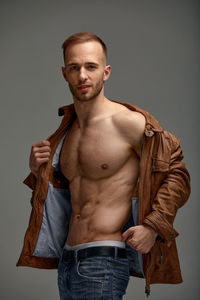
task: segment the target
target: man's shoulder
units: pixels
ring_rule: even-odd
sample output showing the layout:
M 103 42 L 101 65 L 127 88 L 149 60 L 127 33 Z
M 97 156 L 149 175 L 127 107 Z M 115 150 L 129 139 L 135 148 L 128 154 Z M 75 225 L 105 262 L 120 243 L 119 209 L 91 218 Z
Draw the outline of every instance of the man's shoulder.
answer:
M 158 121 L 156 117 L 154 116 L 148 111 L 144 109 L 129 102 L 124 102 L 116 100 L 110 100 L 113 102 L 119 104 L 123 107 L 125 106 L 127 108 L 128 112 L 133 112 L 131 113 L 130 114 L 131 116 L 135 115 L 135 116 L 140 114 L 144 116 L 146 121 L 146 124 L 152 125 L 152 127 L 157 127 L 161 128 L 161 126 Z M 138 114 L 133 114 L 134 111 L 135 112 Z
M 120 113 L 114 115 L 115 120 L 121 122 L 119 121 L 127 123 L 126 122 L 132 123 L 132 125 L 137 126 L 138 123 L 140 125 L 142 122 L 143 126 L 145 121 L 145 126 L 149 127 L 154 128 L 157 130 L 162 130 L 162 128 L 157 119 L 151 113 L 144 109 L 139 107 L 139 106 L 134 105 L 129 102 L 122 102 L 114 100 L 110 100 L 119 105 L 120 105 L 121 111 Z
M 118 131 L 138 154 L 140 153 L 140 146 L 144 132 L 145 126 L 145 118 L 143 114 L 134 110 L 130 110 L 129 108 L 124 105 L 120 104 L 121 105 L 115 108 L 117 109 L 113 115 L 112 113 L 112 121 L 114 125 L 117 129 Z
M 144 132 L 145 124 L 146 123 L 145 116 L 140 112 L 128 109 L 127 107 L 122 107 L 118 112 L 112 115 L 112 119 L 116 126 L 120 128 L 122 130 L 129 131 Z
M 117 125 L 119 124 L 121 129 L 123 133 L 128 134 L 132 138 L 134 137 L 133 134 L 136 133 L 138 137 L 138 134 L 142 134 L 143 129 L 147 136 L 152 136 L 156 133 L 161 133 L 163 138 L 162 137 L 162 141 L 166 143 L 168 145 L 169 149 L 173 149 L 177 148 L 180 144 L 180 139 L 174 134 L 167 130 L 162 127 L 157 119 L 150 113 L 146 110 L 143 109 L 128 102 L 118 102 L 122 104 L 122 108 L 124 106 L 127 108 L 121 110 L 121 113 L 119 114 L 114 115 L 113 117 Z

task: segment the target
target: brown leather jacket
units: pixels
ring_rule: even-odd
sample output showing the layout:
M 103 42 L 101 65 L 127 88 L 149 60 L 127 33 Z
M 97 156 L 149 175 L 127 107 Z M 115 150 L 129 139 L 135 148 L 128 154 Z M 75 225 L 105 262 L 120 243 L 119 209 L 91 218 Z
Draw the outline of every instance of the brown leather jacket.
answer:
M 186 201 L 190 194 L 190 177 L 185 165 L 182 161 L 183 157 L 179 139 L 169 132 L 163 129 L 155 118 L 146 111 L 127 103 L 111 100 L 125 106 L 134 111 L 138 111 L 144 115 L 146 120 L 140 164 L 140 177 L 132 198 L 132 216 L 124 227 L 123 232 L 129 227 L 139 224 L 145 224 L 152 227 L 158 234 L 157 240 L 149 253 L 143 255 L 126 245 L 127 253 L 130 264 L 130 275 L 140 277 L 146 279 L 146 293 L 148 294 L 150 290 L 150 284 L 155 283 L 181 283 L 182 279 L 176 245 L 175 239 L 178 235 L 177 231 L 173 228 L 173 222 L 177 211 Z M 59 167 L 59 155 L 63 140 L 67 134 L 68 130 L 76 116 L 74 105 L 71 104 L 66 106 L 59 108 L 59 115 L 64 116 L 58 130 L 47 138 L 51 144 L 51 156 L 49 162 L 41 166 L 38 181 L 31 172 L 23 182 L 32 189 L 32 194 L 31 201 L 32 209 L 28 227 L 25 235 L 23 249 L 16 266 L 25 266 L 48 269 L 57 268 L 60 254 L 67 237 L 70 216 L 71 212 L 70 191 L 68 186 L 68 182 L 61 173 Z

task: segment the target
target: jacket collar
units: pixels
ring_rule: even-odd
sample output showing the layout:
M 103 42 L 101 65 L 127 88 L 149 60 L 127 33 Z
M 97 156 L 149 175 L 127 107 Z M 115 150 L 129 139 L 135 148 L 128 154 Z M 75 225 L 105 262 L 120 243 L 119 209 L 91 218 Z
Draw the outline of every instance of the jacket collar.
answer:
M 109 100 L 114 102 L 119 103 L 125 106 L 131 110 L 139 112 L 143 114 L 146 120 L 145 131 L 145 135 L 149 137 L 153 136 L 154 134 L 154 132 L 161 132 L 164 130 L 154 116 L 152 116 L 149 112 L 131 104 L 126 102 L 122 102 L 110 99 Z M 74 103 L 68 105 L 60 107 L 58 110 L 58 114 L 59 116 L 63 116 L 65 117 L 71 115 L 71 117 L 76 118 L 76 114 L 74 106 Z

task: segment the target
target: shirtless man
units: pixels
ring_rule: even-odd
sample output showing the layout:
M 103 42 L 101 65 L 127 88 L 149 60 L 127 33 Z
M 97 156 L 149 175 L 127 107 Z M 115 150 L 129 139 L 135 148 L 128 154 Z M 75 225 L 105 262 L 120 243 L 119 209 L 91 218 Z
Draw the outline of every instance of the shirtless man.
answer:
M 69 87 L 73 97 L 75 110 L 77 115 L 63 144 L 60 157 L 60 164 L 63 175 L 68 179 L 71 196 L 72 211 L 66 245 L 66 251 L 74 250 L 84 244 L 83 250 L 90 245 L 102 247 L 100 241 L 107 242 L 106 246 L 123 248 L 125 240 L 133 248 L 141 253 L 148 253 L 154 244 L 157 234 L 151 227 L 144 225 L 130 227 L 122 236 L 122 228 L 131 215 L 131 197 L 139 175 L 140 151 L 144 133 L 145 119 L 142 114 L 132 111 L 120 104 L 111 101 L 104 96 L 104 82 L 108 80 L 111 72 L 111 66 L 107 64 L 106 50 L 103 43 L 94 37 L 82 41 L 66 42 L 64 50 L 65 58 L 65 64 L 62 68 L 62 73 Z M 30 169 L 37 178 L 39 167 L 44 163 L 48 162 L 51 150 L 51 145 L 46 139 L 33 145 L 30 157 Z M 76 291 L 71 288 L 69 293 L 68 286 L 60 279 L 59 286 L 61 299 L 77 299 L 84 287 L 81 282 L 77 282 Z M 120 278 L 115 287 L 120 289 L 116 292 L 116 296 L 109 296 L 109 289 L 105 293 L 105 299 L 120 299 L 125 292 L 128 282 L 128 277 L 126 282 Z M 80 296 L 80 299 L 99 299 L 98 285 L 90 286 L 85 281 L 85 286 L 89 293 L 86 298 Z M 94 269 L 99 267 L 96 277 L 101 276 L 101 265 L 104 265 L 105 258 L 99 254 L 91 261 Z M 124 268 L 124 279 L 128 272 L 127 257 L 117 259 Z M 59 269 L 59 279 L 63 276 L 64 271 L 70 274 L 75 271 L 71 265 L 71 270 L 62 268 L 60 262 Z M 72 276 L 73 282 L 78 278 Z M 89 270 L 91 276 L 91 266 Z

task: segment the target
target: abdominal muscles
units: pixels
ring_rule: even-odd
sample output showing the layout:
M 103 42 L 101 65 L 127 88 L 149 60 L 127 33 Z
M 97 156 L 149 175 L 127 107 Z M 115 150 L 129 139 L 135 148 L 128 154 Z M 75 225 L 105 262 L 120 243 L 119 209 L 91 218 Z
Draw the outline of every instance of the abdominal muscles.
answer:
M 95 180 L 82 176 L 76 176 L 71 180 L 70 185 L 72 212 L 67 242 L 70 245 L 74 245 L 87 242 L 101 240 L 121 240 L 121 232 L 123 227 L 131 214 L 131 199 L 134 187 L 137 181 L 139 169 L 139 163 L 133 155 L 118 172 L 111 176 L 106 178 Z

